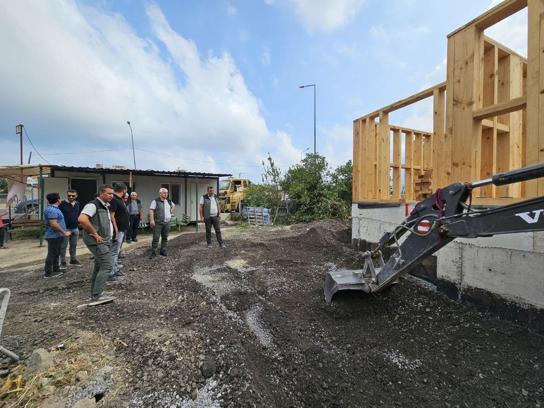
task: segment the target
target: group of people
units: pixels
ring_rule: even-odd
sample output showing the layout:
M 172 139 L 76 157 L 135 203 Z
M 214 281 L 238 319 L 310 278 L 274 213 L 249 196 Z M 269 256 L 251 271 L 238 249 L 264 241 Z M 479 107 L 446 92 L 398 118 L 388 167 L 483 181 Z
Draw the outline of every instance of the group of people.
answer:
M 60 276 L 67 267 L 66 252 L 69 247 L 70 265 L 79 268 L 81 264 L 77 257 L 77 244 L 80 226 L 82 230 L 82 239 L 94 258 L 94 268 L 91 279 L 91 306 L 111 302 L 114 298 L 103 290 L 107 282 L 116 282 L 125 278 L 119 261 L 119 256 L 124 242 L 137 242 L 138 228 L 143 217 L 143 208 L 136 192 L 127 193 L 127 186 L 123 183 L 101 185 L 95 198 L 81 208 L 81 204 L 77 201 L 77 190 L 68 190 L 65 200 L 61 200 L 60 193 L 51 193 L 46 196 L 49 206 L 44 210 L 45 230 L 45 238 L 47 242 L 47 252 L 44 271 L 44 279 Z M 165 188 L 160 188 L 158 197 L 152 200 L 149 209 L 149 224 L 153 233 L 151 249 L 151 258 L 158 256 L 167 256 L 167 245 L 171 218 L 175 212 L 175 205 L 168 197 L 169 191 Z M 206 227 L 207 246 L 211 248 L 211 229 L 213 225 L 220 248 L 226 247 L 222 239 L 219 220 L 219 202 L 211 185 L 200 200 L 200 216 Z

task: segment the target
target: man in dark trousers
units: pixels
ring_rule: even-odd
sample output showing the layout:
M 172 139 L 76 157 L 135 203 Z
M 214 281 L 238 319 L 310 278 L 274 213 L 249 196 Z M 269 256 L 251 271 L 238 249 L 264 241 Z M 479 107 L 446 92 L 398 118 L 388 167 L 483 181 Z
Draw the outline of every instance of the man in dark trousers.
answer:
M 94 255 L 95 263 L 93 273 L 91 280 L 91 299 L 89 305 L 93 306 L 103 303 L 111 302 L 113 298 L 105 294 L 103 290 L 108 276 L 112 268 L 111 243 L 113 232 L 114 231 L 109 207 L 114 193 L 111 185 L 103 185 L 99 187 L 98 196 L 92 201 L 85 205 L 78 219 L 79 222 L 83 229 L 82 238 L 89 250 Z
M 118 281 L 123 274 L 120 270 L 119 263 L 118 265 L 119 254 L 121 251 L 125 236 L 129 226 L 129 213 L 123 199 L 127 191 L 127 186 L 123 183 L 116 183 L 113 185 L 114 195 L 112 200 L 110 203 L 112 214 L 115 220 L 113 224 L 116 229 L 115 236 L 113 240 L 111 248 L 112 258 L 112 269 L 108 278 L 108 281 Z
M 127 235 L 126 242 L 137 242 L 137 237 L 138 229 L 142 216 L 142 206 L 141 202 L 138 198 L 138 194 L 134 191 L 130 195 L 130 199 L 127 206 L 129 213 L 130 217 L 129 222 L 129 229 Z
M 50 278 L 62 275 L 60 268 L 59 261 L 63 239 L 70 236 L 70 231 L 67 230 L 63 214 L 58 208 L 61 202 L 59 193 L 51 193 L 46 196 L 49 206 L 44 210 L 45 230 L 44 237 L 48 244 L 47 255 L 45 262 L 44 278 Z
M 78 218 L 81 211 L 80 203 L 77 200 L 77 191 L 72 189 L 67 191 L 67 199 L 62 201 L 59 207 L 64 216 L 67 229 L 71 232 L 70 236 L 65 238 L 62 243 L 60 257 L 61 265 L 61 269 L 65 269 L 67 265 L 66 260 L 66 251 L 69 245 L 70 265 L 78 267 L 82 266 L 76 255 L 77 247 L 77 243 L 79 235 L 78 222 Z
M 155 257 L 157 254 L 157 250 L 160 236 L 161 241 L 160 255 L 167 256 L 167 252 L 166 252 L 169 230 L 169 223 L 171 218 L 175 211 L 175 205 L 168 197 L 168 189 L 164 188 L 160 188 L 159 193 L 159 197 L 153 200 L 150 205 L 149 215 L 150 225 L 153 231 L 153 235 L 151 257 Z
M 207 247 L 209 248 L 212 246 L 211 235 L 211 228 L 213 224 L 217 240 L 221 248 L 226 248 L 221 235 L 219 213 L 220 208 L 218 199 L 214 192 L 214 186 L 208 186 L 207 193 L 200 198 L 200 213 L 201 221 L 205 222 Z

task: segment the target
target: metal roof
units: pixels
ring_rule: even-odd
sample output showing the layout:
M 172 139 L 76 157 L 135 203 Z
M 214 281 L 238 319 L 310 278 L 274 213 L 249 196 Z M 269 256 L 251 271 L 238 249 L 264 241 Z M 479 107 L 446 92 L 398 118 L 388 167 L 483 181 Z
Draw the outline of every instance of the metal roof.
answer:
M 151 169 L 145 170 L 139 169 L 109 168 L 72 166 L 52 165 L 16 165 L 0 166 L 0 177 L 5 176 L 20 176 L 22 171 L 23 175 L 28 176 L 36 176 L 40 174 L 40 169 L 43 174 L 54 174 L 55 171 L 67 171 L 87 173 L 110 174 L 126 174 L 154 176 L 175 177 L 190 177 L 213 178 L 231 176 L 231 174 L 225 173 L 210 173 L 200 172 L 178 171 L 156 170 Z

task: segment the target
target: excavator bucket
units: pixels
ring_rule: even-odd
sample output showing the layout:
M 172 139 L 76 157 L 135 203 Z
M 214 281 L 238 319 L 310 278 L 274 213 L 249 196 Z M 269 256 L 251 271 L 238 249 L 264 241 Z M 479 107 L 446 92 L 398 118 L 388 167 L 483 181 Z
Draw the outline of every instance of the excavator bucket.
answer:
M 345 269 L 341 270 L 336 270 L 327 273 L 324 286 L 324 294 L 326 303 L 330 304 L 335 293 L 339 291 L 348 290 L 360 290 L 369 293 L 370 291 L 370 287 L 364 279 L 363 276 L 363 270 L 352 270 Z

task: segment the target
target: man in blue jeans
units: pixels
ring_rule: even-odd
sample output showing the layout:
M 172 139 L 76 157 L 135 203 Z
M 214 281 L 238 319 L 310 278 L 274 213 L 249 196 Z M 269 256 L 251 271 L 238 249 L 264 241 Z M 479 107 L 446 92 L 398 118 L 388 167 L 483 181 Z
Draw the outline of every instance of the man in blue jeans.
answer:
M 44 278 L 52 278 L 62 275 L 60 268 L 59 261 L 62 243 L 65 237 L 68 237 L 72 234 L 67 230 L 63 214 L 58 208 L 61 201 L 59 193 L 51 193 L 46 196 L 49 206 L 44 210 L 45 230 L 44 238 L 47 242 L 48 246 L 47 256 L 45 261 Z
M 113 282 L 118 281 L 124 275 L 120 270 L 121 267 L 118 262 L 120 250 L 121 251 L 124 239 L 129 226 L 129 212 L 123 200 L 123 198 L 127 191 L 127 186 L 123 183 L 114 183 L 113 188 L 114 192 L 113 199 L 110 201 L 113 224 L 116 233 L 111 245 L 112 265 L 112 269 L 108 278 L 108 281 Z
M 60 260 L 61 264 L 60 265 L 61 269 L 66 269 L 67 265 L 66 260 L 66 252 L 69 245 L 70 263 L 71 266 L 81 267 L 82 266 L 76 255 L 78 236 L 79 238 L 78 220 L 81 210 L 80 204 L 77 200 L 77 191 L 72 189 L 67 191 L 67 199 L 62 201 L 59 207 L 64 216 L 67 229 L 71 232 L 70 237 L 64 239 L 61 248 Z

